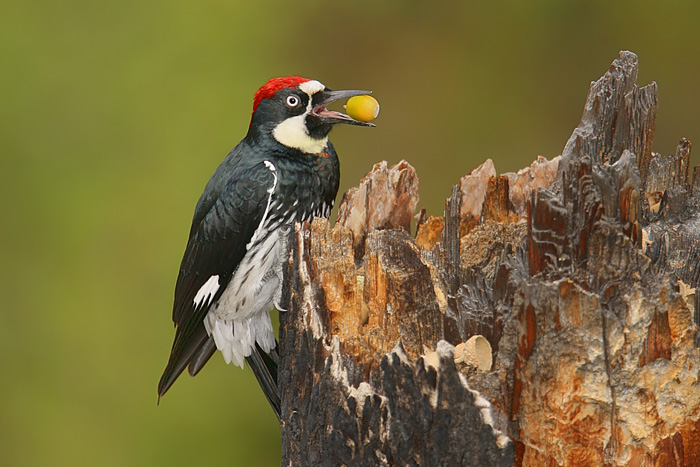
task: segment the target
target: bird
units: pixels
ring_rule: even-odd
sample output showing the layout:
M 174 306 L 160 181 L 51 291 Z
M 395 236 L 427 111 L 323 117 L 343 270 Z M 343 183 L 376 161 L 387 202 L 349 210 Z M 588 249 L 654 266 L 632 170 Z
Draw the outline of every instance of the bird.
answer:
M 327 135 L 337 123 L 370 127 L 374 124 L 357 120 L 344 113 L 326 108 L 334 101 L 372 93 L 366 90 L 331 90 L 319 81 L 298 76 L 272 78 L 255 92 L 251 117 L 247 134 L 226 156 L 209 180 L 196 204 L 188 239 L 175 286 L 172 316 L 175 327 L 175 335 L 168 362 L 158 384 L 158 402 L 187 366 L 190 376 L 195 376 L 218 349 L 226 362 L 244 367 L 244 361 L 248 363 L 276 415 L 280 419 L 280 394 L 277 386 L 278 348 L 269 313 L 272 308 L 284 311 L 280 305 L 283 281 L 282 261 L 286 259 L 285 243 L 286 235 L 295 222 L 312 221 L 314 217 L 329 218 L 339 188 L 340 176 L 339 158 Z

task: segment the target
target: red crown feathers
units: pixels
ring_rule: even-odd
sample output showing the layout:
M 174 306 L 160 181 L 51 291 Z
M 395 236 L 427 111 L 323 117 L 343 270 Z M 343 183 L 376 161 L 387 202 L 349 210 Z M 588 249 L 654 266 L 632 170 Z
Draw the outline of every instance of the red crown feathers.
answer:
M 284 77 L 272 78 L 255 93 L 253 107 L 253 114 L 262 100 L 268 98 L 273 97 L 276 93 L 282 89 L 290 88 L 294 88 L 302 83 L 309 81 L 309 79 L 298 76 L 290 76 Z

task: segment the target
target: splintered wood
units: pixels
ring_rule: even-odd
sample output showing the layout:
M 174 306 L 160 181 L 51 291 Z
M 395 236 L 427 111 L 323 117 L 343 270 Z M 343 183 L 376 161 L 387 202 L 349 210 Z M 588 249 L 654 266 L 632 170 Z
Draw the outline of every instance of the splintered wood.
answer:
M 603 76 L 591 85 L 581 121 L 559 156 L 550 160 L 540 157 L 520 172 L 499 175 L 489 159 L 453 186 L 442 217 L 414 215 L 418 202 L 418 176 L 405 160 L 392 167 L 382 162 L 344 196 L 335 227 L 319 218 L 290 232 L 285 295 L 288 311 L 280 314 L 283 465 L 685 466 L 700 465 L 700 300 L 695 291 L 700 281 L 700 169 L 689 170 L 691 144 L 683 138 L 674 154 L 665 157 L 651 151 L 658 103 L 656 83 L 637 88 L 637 56 L 623 51 Z M 411 219 L 418 218 L 415 239 L 411 234 Z

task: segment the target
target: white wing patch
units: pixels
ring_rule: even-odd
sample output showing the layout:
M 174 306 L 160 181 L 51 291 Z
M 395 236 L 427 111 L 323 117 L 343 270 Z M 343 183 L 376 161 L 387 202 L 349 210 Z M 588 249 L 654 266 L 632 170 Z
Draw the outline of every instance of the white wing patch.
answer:
M 246 249 L 249 250 L 252 245 L 255 244 L 266 229 L 266 221 L 271 207 L 272 199 L 274 193 L 277 185 L 277 180 L 276 167 L 271 162 L 267 160 L 263 162 L 273 175 L 273 183 L 271 187 L 267 190 L 268 195 L 269 194 L 266 207 L 263 216 L 259 225 L 250 240 L 246 246 Z
M 193 301 L 195 309 L 208 305 L 211 301 L 218 290 L 220 286 L 219 281 L 219 275 L 212 275 L 207 281 L 198 291 L 195 296 Z

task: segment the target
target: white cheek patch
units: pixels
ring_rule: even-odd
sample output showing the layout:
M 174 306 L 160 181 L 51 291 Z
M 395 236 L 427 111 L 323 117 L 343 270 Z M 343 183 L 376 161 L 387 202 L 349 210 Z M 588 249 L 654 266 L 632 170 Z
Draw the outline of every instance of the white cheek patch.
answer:
M 308 133 L 305 121 L 307 113 L 301 115 L 289 118 L 285 120 L 276 126 L 273 131 L 273 135 L 276 140 L 283 145 L 292 148 L 297 149 L 305 153 L 312 154 L 316 154 L 322 151 L 327 144 L 329 138 L 316 139 L 311 137 Z
M 312 154 L 316 154 L 322 151 L 327 144 L 328 138 L 326 137 L 319 139 L 312 138 L 309 134 L 306 125 L 306 117 L 312 112 L 312 100 L 310 96 L 305 113 L 297 116 L 288 118 L 279 124 L 274 128 L 272 133 L 275 139 L 282 145 L 299 150 L 305 153 Z M 316 81 L 303 82 L 301 86 L 311 83 L 318 83 L 323 89 L 323 85 Z
M 312 104 L 313 95 L 325 89 L 324 85 L 318 81 L 314 80 L 310 80 L 300 84 L 298 88 L 309 96 L 309 100 L 306 110 L 304 114 L 289 118 L 277 125 L 272 132 L 275 139 L 280 143 L 285 146 L 296 149 L 309 154 L 316 154 L 322 151 L 326 146 L 328 141 L 327 137 L 319 139 L 312 138 L 309 134 L 306 125 L 306 116 L 312 112 L 313 105 Z

